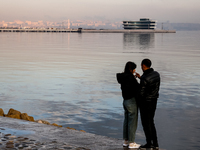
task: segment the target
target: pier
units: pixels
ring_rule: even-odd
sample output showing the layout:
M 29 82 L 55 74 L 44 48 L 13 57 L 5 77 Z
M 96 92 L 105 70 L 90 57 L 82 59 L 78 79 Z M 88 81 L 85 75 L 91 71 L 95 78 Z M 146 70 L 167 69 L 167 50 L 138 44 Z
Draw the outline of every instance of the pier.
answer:
M 0 29 L 0 32 L 80 32 L 80 30 L 78 29 Z
M 141 30 L 135 29 L 129 30 L 125 29 L 119 30 L 112 30 L 108 29 L 107 31 L 107 29 L 99 30 L 84 30 L 84 29 L 80 32 L 85 33 L 176 33 L 176 31 L 174 30 L 160 30 L 144 29 L 139 29 Z
M 69 32 L 67 33 L 71 32 L 88 33 L 176 33 L 176 31 L 174 30 L 160 30 L 144 29 L 137 30 L 137 29 L 130 30 L 124 29 L 120 30 L 104 29 L 97 30 L 93 29 L 84 29 L 78 28 L 80 29 L 0 29 L 0 32 L 47 32 L 58 33 Z

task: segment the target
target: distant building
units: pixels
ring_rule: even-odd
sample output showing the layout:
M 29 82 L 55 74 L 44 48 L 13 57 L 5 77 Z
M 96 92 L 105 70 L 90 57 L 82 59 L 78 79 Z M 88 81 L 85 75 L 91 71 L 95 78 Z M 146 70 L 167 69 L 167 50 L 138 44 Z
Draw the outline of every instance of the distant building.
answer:
M 68 18 L 68 29 L 70 29 L 70 20 Z
M 156 22 L 157 21 L 151 20 L 148 18 L 141 18 L 140 21 L 123 21 L 123 25 L 124 27 L 122 28 L 127 29 L 155 29 L 156 27 L 155 28 Z

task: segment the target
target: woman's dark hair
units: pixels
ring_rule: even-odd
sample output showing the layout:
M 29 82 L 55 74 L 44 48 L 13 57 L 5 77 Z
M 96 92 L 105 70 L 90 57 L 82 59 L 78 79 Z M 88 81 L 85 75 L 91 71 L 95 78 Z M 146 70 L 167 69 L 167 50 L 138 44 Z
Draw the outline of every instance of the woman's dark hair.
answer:
M 130 73 L 130 70 L 134 70 L 137 66 L 134 62 L 128 61 L 130 62 L 127 62 L 124 69 L 124 73 Z
M 152 64 L 150 59 L 143 59 L 142 63 L 140 64 L 147 66 L 145 67 L 149 67 L 150 68 Z

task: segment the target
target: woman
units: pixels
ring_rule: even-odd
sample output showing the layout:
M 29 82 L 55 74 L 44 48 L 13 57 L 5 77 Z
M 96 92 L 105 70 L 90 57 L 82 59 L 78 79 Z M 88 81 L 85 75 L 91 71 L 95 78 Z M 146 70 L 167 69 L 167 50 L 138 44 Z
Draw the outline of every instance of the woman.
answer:
M 117 80 L 120 85 L 121 83 L 122 96 L 124 100 L 123 99 L 124 115 L 123 134 L 124 143 L 123 146 L 129 146 L 129 148 L 138 148 L 141 146 L 135 143 L 135 135 L 137 127 L 138 119 L 138 110 L 137 103 L 136 101 L 139 90 L 139 84 L 133 74 L 135 73 L 136 64 L 130 61 L 126 63 L 125 68 L 123 73 L 117 73 Z

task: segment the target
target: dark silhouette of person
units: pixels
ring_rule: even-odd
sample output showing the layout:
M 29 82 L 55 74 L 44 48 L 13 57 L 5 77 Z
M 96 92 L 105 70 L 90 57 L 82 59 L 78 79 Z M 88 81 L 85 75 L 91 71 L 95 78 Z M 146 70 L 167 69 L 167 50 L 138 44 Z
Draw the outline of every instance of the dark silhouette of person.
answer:
M 159 73 L 152 68 L 151 67 L 152 62 L 148 59 L 144 59 L 141 63 L 141 67 L 143 71 L 143 73 L 141 77 L 137 72 L 136 75 L 139 79 L 140 77 L 140 99 L 139 104 L 141 119 L 142 124 L 144 132 L 146 137 L 146 142 L 148 142 L 144 145 L 140 146 L 140 148 L 148 148 L 159 149 L 157 137 L 157 134 L 154 122 L 154 118 L 157 105 L 157 100 L 159 96 L 160 81 L 160 77 Z
M 123 134 L 124 143 L 123 146 L 127 146 L 130 148 L 139 148 L 140 146 L 140 145 L 135 143 L 135 135 L 137 127 L 138 121 L 138 112 L 137 99 L 139 92 L 139 84 L 136 79 L 136 77 L 132 74 L 135 72 L 136 64 L 130 61 L 126 63 L 125 68 L 123 73 L 117 73 L 117 75 L 116 75 L 118 83 L 121 84 L 122 96 L 124 100 L 123 99 L 124 115 Z

